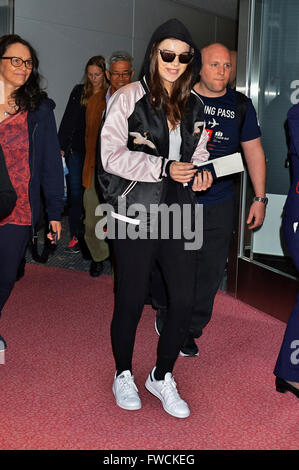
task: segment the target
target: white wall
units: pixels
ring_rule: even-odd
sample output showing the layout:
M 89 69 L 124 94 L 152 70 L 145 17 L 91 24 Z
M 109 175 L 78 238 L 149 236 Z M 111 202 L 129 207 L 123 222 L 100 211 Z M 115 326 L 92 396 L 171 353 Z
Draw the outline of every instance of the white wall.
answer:
M 81 81 L 87 60 L 94 55 L 102 55 L 107 58 L 115 50 L 128 50 L 134 57 L 135 78 L 137 78 L 142 62 L 146 46 L 152 33 L 157 26 L 170 18 L 177 17 L 189 28 L 196 43 L 200 47 L 207 43 L 217 41 L 222 42 L 230 48 L 235 48 L 237 29 L 236 21 L 195 8 L 177 3 L 171 0 L 15 0 L 15 20 L 14 31 L 22 36 L 31 43 L 38 53 L 41 73 L 46 79 L 45 83 L 48 94 L 56 103 L 56 118 L 59 125 L 70 92 L 74 85 Z

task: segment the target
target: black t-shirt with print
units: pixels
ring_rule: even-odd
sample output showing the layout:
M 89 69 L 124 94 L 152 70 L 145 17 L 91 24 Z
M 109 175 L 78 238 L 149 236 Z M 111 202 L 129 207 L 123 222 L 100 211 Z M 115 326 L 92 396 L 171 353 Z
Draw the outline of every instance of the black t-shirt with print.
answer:
M 210 159 L 218 158 L 233 153 L 238 152 L 240 147 L 240 142 L 244 142 L 256 139 L 261 136 L 260 129 L 257 120 L 256 112 L 250 99 L 249 99 L 246 113 L 242 127 L 239 132 L 238 125 L 238 121 L 236 112 L 237 94 L 233 89 L 228 88 L 226 94 L 221 97 L 211 98 L 199 95 L 204 103 L 204 111 L 206 123 L 206 130 L 209 135 L 209 140 L 207 147 L 210 154 Z M 212 186 L 208 190 L 203 193 L 198 193 L 197 199 L 199 204 L 212 204 L 224 201 L 233 196 L 233 177 L 223 177 L 214 182 Z

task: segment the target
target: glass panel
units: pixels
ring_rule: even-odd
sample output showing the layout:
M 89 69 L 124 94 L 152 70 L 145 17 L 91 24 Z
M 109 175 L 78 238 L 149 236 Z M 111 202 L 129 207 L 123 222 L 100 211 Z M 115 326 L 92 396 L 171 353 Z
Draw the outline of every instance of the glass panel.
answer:
M 14 32 L 13 31 L 13 17 L 14 1 L 12 0 L 0 0 L 0 36 Z
M 262 142 L 267 161 L 267 183 L 266 190 L 269 201 L 267 209 L 266 218 L 262 227 L 252 233 L 243 221 L 242 246 L 241 255 L 266 267 L 294 277 L 298 275 L 284 244 L 281 232 L 281 218 L 283 206 L 290 186 L 290 172 L 287 155 L 288 154 L 286 124 L 286 118 L 287 112 L 291 106 L 299 101 L 299 31 L 298 27 L 299 9 L 299 2 L 295 0 L 257 0 L 252 3 L 254 10 L 254 25 L 251 32 L 252 42 L 252 50 L 250 77 L 250 94 L 257 111 L 262 133 Z M 254 194 L 249 178 L 245 178 L 245 185 L 246 193 L 243 197 L 246 203 L 245 218 L 247 214 Z

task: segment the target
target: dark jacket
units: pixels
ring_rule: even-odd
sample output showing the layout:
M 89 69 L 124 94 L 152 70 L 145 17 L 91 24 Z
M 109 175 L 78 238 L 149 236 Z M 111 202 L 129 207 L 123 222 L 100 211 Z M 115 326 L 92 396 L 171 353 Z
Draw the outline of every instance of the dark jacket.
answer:
M 60 125 L 58 135 L 59 137 L 60 147 L 67 155 L 71 149 L 85 155 L 85 117 L 86 107 L 81 105 L 80 100 L 84 85 L 80 84 L 75 86 L 71 93 L 62 119 Z
M 37 110 L 28 113 L 29 149 L 29 163 L 31 176 L 29 186 L 29 197 L 32 214 L 32 223 L 34 228 L 38 220 L 40 212 L 40 191 L 42 186 L 45 197 L 45 202 L 49 220 L 61 220 L 64 204 L 63 200 L 64 190 L 64 184 L 63 169 L 55 119 L 53 111 L 55 104 L 53 100 L 46 98 L 41 104 Z

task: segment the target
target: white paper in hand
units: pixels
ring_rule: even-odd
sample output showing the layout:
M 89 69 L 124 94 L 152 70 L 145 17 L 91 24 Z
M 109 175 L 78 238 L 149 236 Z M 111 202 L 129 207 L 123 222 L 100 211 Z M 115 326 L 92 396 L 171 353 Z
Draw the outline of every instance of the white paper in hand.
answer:
M 243 161 L 241 154 L 237 152 L 237 153 L 226 155 L 222 157 L 210 160 L 200 163 L 195 166 L 199 167 L 204 166 L 208 167 L 211 163 L 214 168 L 215 174 L 217 178 L 244 171 Z

